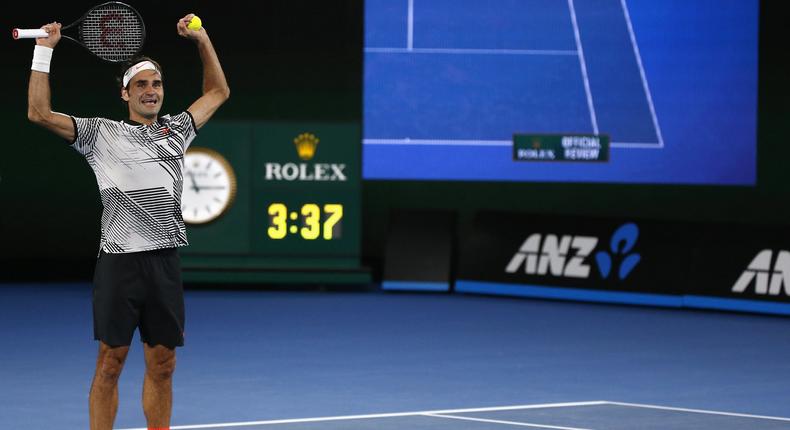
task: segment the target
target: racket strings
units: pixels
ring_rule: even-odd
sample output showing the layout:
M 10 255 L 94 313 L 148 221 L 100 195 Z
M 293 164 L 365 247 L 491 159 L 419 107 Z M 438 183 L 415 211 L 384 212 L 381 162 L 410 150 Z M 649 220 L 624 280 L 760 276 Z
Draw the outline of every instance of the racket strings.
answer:
M 107 61 L 116 62 L 126 61 L 136 55 L 142 47 L 144 40 L 144 25 L 139 15 L 133 9 L 117 4 L 109 4 L 90 11 L 81 24 L 80 31 L 82 42 L 95 55 Z

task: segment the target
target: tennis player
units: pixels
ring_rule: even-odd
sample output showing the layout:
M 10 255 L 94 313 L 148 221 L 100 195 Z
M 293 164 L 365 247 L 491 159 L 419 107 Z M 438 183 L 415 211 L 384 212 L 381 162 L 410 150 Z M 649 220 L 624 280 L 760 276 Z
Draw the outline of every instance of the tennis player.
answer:
M 37 39 L 29 85 L 28 118 L 70 142 L 71 147 L 84 156 L 95 173 L 103 205 L 100 251 L 95 270 L 93 298 L 94 336 L 99 342 L 98 358 L 89 398 L 90 429 L 99 430 L 112 429 L 118 405 L 118 382 L 135 330 L 139 328 L 144 347 L 146 367 L 143 388 L 143 407 L 149 429 L 169 429 L 172 405 L 172 377 L 176 363 L 176 347 L 184 344 L 184 306 L 178 247 L 188 245 L 180 205 L 183 183 L 183 156 L 197 132 L 229 97 L 229 88 L 214 48 L 205 29 L 191 30 L 186 26 L 194 15 L 188 14 L 177 22 L 177 34 L 196 43 L 203 67 L 203 94 L 187 110 L 176 115 L 159 115 L 164 98 L 164 74 L 158 63 L 148 58 L 133 60 L 124 67 L 120 79 L 120 96 L 128 105 L 129 120 L 118 121 L 102 118 L 77 118 L 52 111 L 49 80 L 50 62 L 53 50 L 61 38 L 61 24 L 55 22 L 42 26 L 50 37 Z

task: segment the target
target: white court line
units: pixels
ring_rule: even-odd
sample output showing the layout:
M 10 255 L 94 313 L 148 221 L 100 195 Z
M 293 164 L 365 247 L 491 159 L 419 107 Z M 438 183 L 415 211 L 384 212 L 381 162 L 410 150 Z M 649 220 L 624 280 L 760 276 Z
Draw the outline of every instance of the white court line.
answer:
M 387 47 L 366 47 L 363 52 L 372 53 L 390 53 L 397 54 L 401 53 L 408 54 L 453 54 L 464 55 L 468 54 L 491 55 L 546 55 L 569 56 L 577 55 L 577 51 L 571 50 L 547 50 L 525 49 L 484 49 L 462 48 L 415 48 L 411 47 L 407 48 Z
M 644 404 L 631 403 L 607 401 L 606 404 L 630 407 L 644 408 L 662 410 L 696 413 L 714 415 L 760 419 L 790 422 L 790 418 L 770 416 L 726 412 L 707 410 L 672 407 Z
M 574 33 L 578 54 L 588 106 L 590 112 L 592 127 L 593 125 L 594 134 L 599 134 L 598 124 L 591 93 L 584 54 L 581 42 L 580 32 L 578 26 L 573 0 L 568 0 L 568 5 L 570 10 Z
M 482 147 L 501 146 L 505 147 L 512 146 L 512 141 L 508 140 L 456 140 L 448 139 L 444 140 L 438 139 L 363 139 L 363 144 L 372 145 L 402 145 L 425 146 L 478 146 Z M 610 142 L 610 148 L 632 148 L 661 149 L 658 143 L 642 142 Z
M 414 29 L 413 22 L 413 0 L 409 0 L 408 2 L 407 37 L 407 48 L 408 52 L 413 50 L 413 33 Z
M 519 405 L 511 406 L 456 409 L 407 412 L 360 415 L 334 416 L 326 417 L 257 421 L 237 422 L 193 425 L 171 426 L 170 430 L 179 430 L 213 428 L 221 428 L 296 423 L 319 422 L 364 419 L 387 418 L 397 417 L 416 416 L 430 414 L 447 414 L 502 411 L 530 409 L 557 408 L 581 406 L 589 406 L 604 405 L 608 403 L 604 401 L 585 401 L 583 402 L 575 402 Z M 142 428 L 129 428 L 120 430 L 148 430 L 143 426 Z
M 378 145 L 403 145 L 426 146 L 512 146 L 512 141 L 508 140 L 459 140 L 411 139 L 405 138 L 407 139 L 363 139 L 363 144 Z
M 645 73 L 637 43 L 636 42 L 635 35 L 627 6 L 625 0 L 621 0 L 621 4 L 626 21 L 632 45 L 639 69 L 644 91 L 647 99 L 658 141 L 661 148 L 665 147 L 660 127 L 659 126 L 657 117 Z
M 663 145 L 658 142 L 611 142 L 610 145 L 611 148 L 625 148 L 648 149 L 662 149 Z
M 509 421 L 488 419 L 439 414 L 421 414 L 425 416 L 462 420 L 481 422 L 500 424 L 535 428 L 539 428 L 561 430 L 591 430 L 591 429 L 571 427 L 554 426 L 520 422 Z

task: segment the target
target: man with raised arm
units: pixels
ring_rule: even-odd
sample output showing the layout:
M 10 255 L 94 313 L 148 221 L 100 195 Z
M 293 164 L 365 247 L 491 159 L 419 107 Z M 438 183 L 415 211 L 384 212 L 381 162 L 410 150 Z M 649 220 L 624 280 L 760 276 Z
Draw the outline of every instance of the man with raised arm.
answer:
M 164 75 L 158 63 L 144 56 L 125 64 L 120 77 L 120 96 L 128 105 L 129 119 L 121 121 L 99 118 L 79 118 L 52 111 L 48 72 L 53 50 L 61 38 L 61 24 L 54 22 L 42 27 L 50 37 L 36 39 L 28 98 L 28 118 L 68 141 L 73 148 L 84 156 L 95 173 L 103 205 L 100 250 L 95 270 L 93 300 L 94 336 L 99 342 L 98 357 L 89 399 L 90 429 L 95 430 L 112 429 L 118 405 L 118 382 L 134 332 L 138 327 L 143 342 L 146 367 L 143 388 L 143 407 L 149 429 L 169 429 L 172 406 L 172 380 L 176 359 L 175 348 L 184 344 L 184 303 L 178 247 L 188 245 L 180 205 L 183 183 L 183 156 L 197 132 L 229 97 L 229 88 L 214 48 L 205 29 L 191 30 L 186 27 L 194 15 L 188 14 L 177 22 L 177 34 L 196 43 L 203 67 L 203 94 L 185 111 L 176 115 L 159 115 L 164 97 Z

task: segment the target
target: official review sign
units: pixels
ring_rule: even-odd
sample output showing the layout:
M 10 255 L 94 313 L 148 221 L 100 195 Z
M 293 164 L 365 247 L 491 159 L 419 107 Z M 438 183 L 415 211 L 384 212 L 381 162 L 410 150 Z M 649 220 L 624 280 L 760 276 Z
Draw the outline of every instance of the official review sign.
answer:
M 578 134 L 514 134 L 513 139 L 513 160 L 518 161 L 564 161 L 587 162 L 607 162 L 609 158 L 610 141 L 608 135 Z

